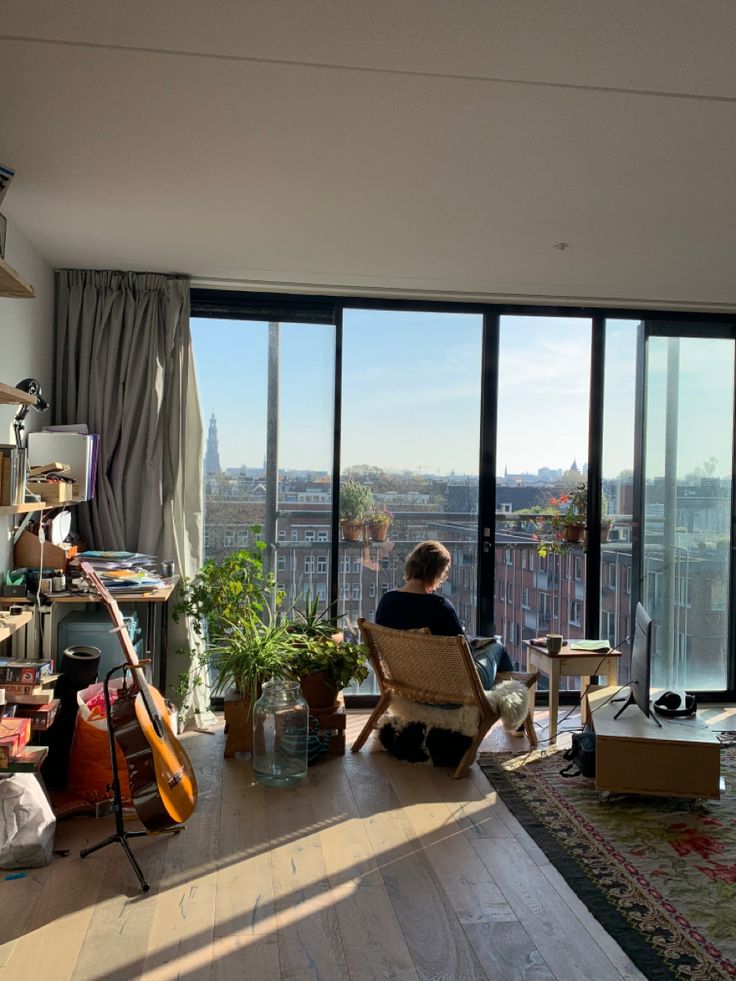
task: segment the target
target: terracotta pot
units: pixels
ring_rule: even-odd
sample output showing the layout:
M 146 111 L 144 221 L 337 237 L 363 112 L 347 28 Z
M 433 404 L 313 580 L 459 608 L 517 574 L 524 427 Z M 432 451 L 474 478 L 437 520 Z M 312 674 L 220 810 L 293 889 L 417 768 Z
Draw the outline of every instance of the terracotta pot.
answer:
M 382 523 L 369 523 L 368 529 L 371 540 L 379 542 L 386 541 L 388 535 L 389 525 Z
M 583 540 L 585 532 L 585 526 L 581 524 L 579 525 L 566 525 L 564 529 L 564 539 L 566 542 L 577 543 Z
M 358 541 L 361 539 L 363 528 L 363 523 L 361 522 L 348 519 L 341 519 L 340 523 L 341 533 L 344 540 L 349 541 Z
M 608 542 L 610 533 L 613 523 L 614 522 L 610 519 L 605 518 L 601 520 L 601 542 L 603 543 Z
M 338 691 L 327 684 L 326 675 L 322 672 L 314 674 L 302 676 L 299 681 L 303 695 L 309 706 L 311 713 L 316 714 L 336 710 Z

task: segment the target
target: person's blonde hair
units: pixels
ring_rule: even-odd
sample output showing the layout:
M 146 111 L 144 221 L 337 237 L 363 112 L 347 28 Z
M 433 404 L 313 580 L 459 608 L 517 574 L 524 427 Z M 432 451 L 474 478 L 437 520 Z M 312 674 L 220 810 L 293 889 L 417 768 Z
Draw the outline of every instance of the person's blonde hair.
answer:
M 432 540 L 428 540 L 418 544 L 406 558 L 404 569 L 405 580 L 417 579 L 432 585 L 438 581 L 451 562 L 451 556 L 448 550 L 442 543 Z

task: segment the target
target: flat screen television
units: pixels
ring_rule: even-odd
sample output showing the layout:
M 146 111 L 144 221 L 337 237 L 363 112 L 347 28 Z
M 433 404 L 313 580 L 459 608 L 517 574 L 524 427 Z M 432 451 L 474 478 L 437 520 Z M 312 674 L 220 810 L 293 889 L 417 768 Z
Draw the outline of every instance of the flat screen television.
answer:
M 651 718 L 661 727 L 661 724 L 651 710 L 650 699 L 651 658 L 652 644 L 652 620 L 642 605 L 638 603 L 636 607 L 634 633 L 631 655 L 630 682 L 630 691 L 627 699 L 613 718 L 617 720 L 624 710 L 632 704 L 637 706 L 644 715 Z

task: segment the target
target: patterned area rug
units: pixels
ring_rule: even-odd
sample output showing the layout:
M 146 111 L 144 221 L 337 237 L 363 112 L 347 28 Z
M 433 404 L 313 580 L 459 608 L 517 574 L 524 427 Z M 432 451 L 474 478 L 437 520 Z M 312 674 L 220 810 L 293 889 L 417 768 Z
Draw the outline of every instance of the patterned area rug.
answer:
M 727 792 L 720 801 L 709 801 L 696 811 L 689 801 L 662 798 L 615 795 L 601 803 L 591 780 L 580 777 L 565 780 L 558 772 L 567 765 L 560 752 L 533 754 L 483 753 L 478 760 L 481 767 L 501 798 L 598 920 L 649 979 L 697 979 L 701 981 L 736 977 L 736 748 L 724 747 L 720 753 Z

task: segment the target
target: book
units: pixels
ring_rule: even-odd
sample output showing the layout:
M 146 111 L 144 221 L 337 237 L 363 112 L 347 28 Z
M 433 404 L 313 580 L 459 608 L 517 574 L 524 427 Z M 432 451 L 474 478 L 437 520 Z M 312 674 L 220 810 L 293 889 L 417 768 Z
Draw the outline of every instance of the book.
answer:
M 2 683 L 0 687 L 4 689 L 6 701 L 30 705 L 42 705 L 49 702 L 52 694 L 52 687 L 59 675 L 46 675 L 41 684 L 14 684 Z
M 569 651 L 586 651 L 596 653 L 605 653 L 611 650 L 611 645 L 607 639 L 588 640 L 582 639 L 578 640 L 570 641 L 569 646 Z
M 44 746 L 28 746 L 14 759 L 5 767 L 0 767 L 8 772 L 33 772 L 37 770 L 48 754 L 48 747 Z
M 60 703 L 60 699 L 54 699 L 42 705 L 18 705 L 16 708 L 15 718 L 30 718 L 32 731 L 45 731 L 52 725 L 57 714 Z
M 49 660 L 34 660 L 0 659 L 0 686 L 7 684 L 35 685 L 40 683 L 45 676 L 51 674 L 53 669 L 53 662 Z
M 15 445 L 7 444 L 0 444 L 0 455 L 2 459 L 0 474 L 0 504 L 7 506 L 16 506 L 23 503 L 25 499 L 26 457 L 26 452 L 24 448 L 18 449 Z
M 28 743 L 31 735 L 31 720 L 26 718 L 13 718 L 0 718 L 0 767 L 8 767 L 15 758 Z

